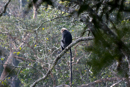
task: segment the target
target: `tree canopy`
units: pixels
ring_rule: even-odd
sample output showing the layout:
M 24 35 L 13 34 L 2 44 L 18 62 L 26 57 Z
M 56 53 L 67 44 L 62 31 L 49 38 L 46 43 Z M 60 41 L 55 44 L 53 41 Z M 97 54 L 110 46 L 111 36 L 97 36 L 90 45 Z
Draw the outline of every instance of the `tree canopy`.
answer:
M 130 60 L 129 55 L 130 51 L 129 31 L 130 23 L 129 19 L 130 11 L 130 0 L 17 0 L 2 0 L 0 6 L 0 43 L 0 71 L 1 78 L 0 76 L 1 87 L 7 86 L 16 87 L 50 87 L 60 87 L 69 86 L 70 81 L 69 79 L 70 75 L 69 68 L 70 70 L 69 57 L 69 49 L 72 48 L 73 58 L 73 80 L 72 87 L 89 87 L 93 85 L 95 87 L 102 87 L 109 86 L 113 87 L 117 85 L 120 87 L 130 87 L 129 75 L 130 71 Z M 64 27 L 67 28 L 71 33 L 73 37 L 73 42 L 63 51 L 59 55 L 61 38 L 60 29 Z M 16 86 L 13 82 L 16 82 L 12 79 L 17 79 L 19 85 Z

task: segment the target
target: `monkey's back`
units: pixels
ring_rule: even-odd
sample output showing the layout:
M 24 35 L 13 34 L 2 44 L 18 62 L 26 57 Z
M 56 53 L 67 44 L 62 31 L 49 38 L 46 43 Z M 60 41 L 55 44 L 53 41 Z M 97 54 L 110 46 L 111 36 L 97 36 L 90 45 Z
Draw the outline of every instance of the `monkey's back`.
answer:
M 72 41 L 72 36 L 70 32 L 66 30 L 63 32 L 63 40 L 66 48 Z

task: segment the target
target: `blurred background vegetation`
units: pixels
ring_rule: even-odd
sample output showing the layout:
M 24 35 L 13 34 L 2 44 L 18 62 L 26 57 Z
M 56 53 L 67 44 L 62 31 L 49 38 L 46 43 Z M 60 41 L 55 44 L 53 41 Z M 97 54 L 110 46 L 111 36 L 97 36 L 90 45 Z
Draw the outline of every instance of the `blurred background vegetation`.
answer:
M 71 33 L 73 37 L 73 42 L 79 38 L 92 36 L 95 39 L 81 42 L 78 43 L 72 47 L 73 59 L 73 87 L 126 87 L 130 87 L 129 76 L 130 70 L 129 63 L 130 59 L 129 58 L 130 54 L 129 53 L 130 43 L 129 39 L 130 33 L 130 15 L 130 0 L 92 0 L 90 1 L 86 0 L 24 0 L 11 0 L 8 5 L 5 11 L 0 18 L 0 76 L 1 74 L 0 80 L 3 87 L 7 86 L 12 87 L 29 87 L 38 79 L 45 76 L 49 69 L 50 69 L 60 50 L 60 45 L 61 37 L 60 29 L 64 27 L 68 29 Z M 39 81 L 34 87 L 64 87 L 63 84 L 69 87 L 70 81 L 70 67 L 69 62 L 70 55 L 68 50 L 59 60 L 52 71 L 47 78 L 43 81 Z M 10 57 L 11 52 L 14 55 L 11 60 L 9 64 L 12 68 L 3 80 L 2 77 L 5 67 L 3 66 Z M 6 3 L 9 1 L 7 0 L 0 0 L 0 12 L 2 12 Z M 42 2 L 39 4 L 40 1 Z

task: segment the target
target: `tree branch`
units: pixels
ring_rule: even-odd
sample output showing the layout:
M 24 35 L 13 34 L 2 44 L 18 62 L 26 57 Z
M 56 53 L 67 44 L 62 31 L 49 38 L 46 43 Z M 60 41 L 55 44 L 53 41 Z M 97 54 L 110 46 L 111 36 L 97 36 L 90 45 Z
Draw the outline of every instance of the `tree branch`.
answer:
M 5 14 L 8 4 L 9 4 L 11 0 L 7 0 L 9 1 L 4 5 L 4 9 L 0 14 L 0 18 L 3 14 L 4 12 Z
M 67 47 L 58 55 L 54 61 L 52 66 L 48 71 L 45 76 L 42 77 L 36 80 L 30 87 L 35 87 L 36 84 L 41 81 L 46 79 L 49 75 L 57 63 L 60 58 L 72 47 L 79 42 L 84 41 L 93 40 L 93 37 L 84 37 L 80 38 L 73 42 Z
M 111 85 L 110 87 L 113 87 L 117 85 L 124 80 L 122 79 L 117 82 Z

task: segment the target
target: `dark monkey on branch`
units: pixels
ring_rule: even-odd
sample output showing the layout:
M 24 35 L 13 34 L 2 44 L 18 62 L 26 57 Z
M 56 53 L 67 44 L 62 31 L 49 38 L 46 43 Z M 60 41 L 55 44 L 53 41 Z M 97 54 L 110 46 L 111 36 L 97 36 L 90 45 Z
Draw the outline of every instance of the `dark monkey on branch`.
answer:
M 65 28 L 62 28 L 61 31 L 62 34 L 61 47 L 63 51 L 72 41 L 72 36 L 70 32 Z
M 72 41 L 72 35 L 71 34 L 66 28 L 62 28 L 61 31 L 62 34 L 61 47 L 63 51 Z M 71 72 L 70 70 L 71 74 L 70 78 L 71 84 L 72 86 L 72 56 L 71 47 L 70 49 L 70 68 Z

